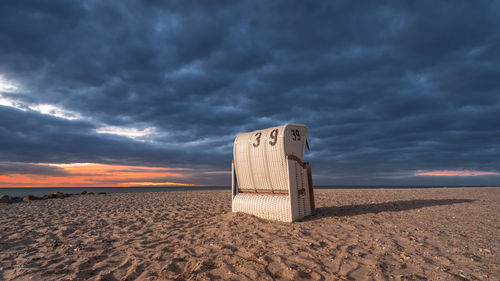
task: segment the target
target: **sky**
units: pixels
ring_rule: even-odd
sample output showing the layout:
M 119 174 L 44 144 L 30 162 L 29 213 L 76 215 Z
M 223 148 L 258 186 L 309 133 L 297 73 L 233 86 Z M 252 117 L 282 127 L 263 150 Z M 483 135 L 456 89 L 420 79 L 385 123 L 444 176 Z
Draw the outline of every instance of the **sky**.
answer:
M 407 185 L 500 185 L 500 1 L 110 1 L 38 1 L 1 1 L 0 6 L 0 187 L 191 185 L 231 185 L 232 142 L 238 133 L 291 123 L 306 124 L 309 128 L 310 149 L 304 158 L 312 165 L 314 185 L 386 185 L 390 186 Z

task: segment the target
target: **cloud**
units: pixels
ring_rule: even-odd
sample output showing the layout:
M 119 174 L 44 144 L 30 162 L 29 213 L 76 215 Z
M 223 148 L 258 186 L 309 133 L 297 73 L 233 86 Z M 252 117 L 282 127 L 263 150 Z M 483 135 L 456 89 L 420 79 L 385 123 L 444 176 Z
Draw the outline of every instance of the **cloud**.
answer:
M 306 156 L 314 168 L 315 182 L 319 184 L 428 183 L 427 179 L 415 176 L 415 171 L 498 171 L 500 157 L 498 118 L 500 114 L 500 55 L 496 51 L 500 46 L 500 6 L 494 2 L 448 4 L 429 2 L 384 4 L 343 1 L 309 3 L 232 1 L 191 5 L 185 1 L 153 2 L 90 1 L 72 2 L 38 1 L 34 3 L 3 3 L 0 12 L 0 95 L 0 158 L 7 163 L 101 163 L 159 167 L 199 169 L 199 176 L 193 176 L 193 183 L 229 183 L 224 175 L 203 173 L 229 169 L 234 138 L 237 133 L 291 122 L 308 124 L 312 151 Z M 499 183 L 498 178 L 488 177 L 488 183 Z
M 420 171 L 415 173 L 416 176 L 467 176 L 471 176 L 475 177 L 477 176 L 496 175 L 494 176 L 500 175 L 500 173 L 499 172 L 489 171 L 428 171 L 426 172 Z
M 34 175 L 41 175 L 62 176 L 67 176 L 70 174 L 61 168 L 52 166 L 28 163 L 4 162 L 0 162 L 0 175 L 9 175 L 16 174 L 21 175 L 25 174 Z

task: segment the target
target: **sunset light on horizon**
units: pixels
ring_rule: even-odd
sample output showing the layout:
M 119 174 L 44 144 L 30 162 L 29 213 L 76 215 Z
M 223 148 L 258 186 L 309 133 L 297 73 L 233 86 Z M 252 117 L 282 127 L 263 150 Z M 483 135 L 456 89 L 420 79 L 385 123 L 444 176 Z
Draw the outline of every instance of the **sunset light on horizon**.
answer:
M 454 171 L 444 170 L 442 171 L 427 171 L 425 172 L 419 171 L 414 174 L 417 176 L 470 176 L 479 176 L 496 175 L 500 175 L 500 173 L 498 172 L 486 171 L 472 171 L 468 170 L 460 171 Z
M 183 174 L 176 172 L 170 172 L 169 168 L 106 164 L 90 163 L 78 163 L 62 164 L 47 163 L 33 165 L 50 166 L 56 169 L 49 174 L 24 174 L 15 172 L 7 174 L 0 175 L 0 188 L 11 187 L 113 187 L 136 186 L 192 186 L 193 184 L 182 183 Z

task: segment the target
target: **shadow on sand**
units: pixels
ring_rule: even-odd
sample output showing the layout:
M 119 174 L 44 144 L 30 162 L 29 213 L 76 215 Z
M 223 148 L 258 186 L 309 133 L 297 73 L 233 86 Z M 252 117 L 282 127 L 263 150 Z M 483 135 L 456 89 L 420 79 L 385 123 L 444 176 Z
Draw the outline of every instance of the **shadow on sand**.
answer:
M 367 204 L 356 205 L 340 206 L 322 207 L 316 208 L 314 215 L 305 219 L 306 220 L 312 220 L 324 217 L 347 216 L 352 216 L 372 213 L 376 214 L 381 212 L 402 211 L 422 208 L 431 206 L 448 205 L 460 203 L 469 203 L 474 202 L 474 200 L 468 199 L 441 199 L 439 200 L 405 200 L 381 203 Z

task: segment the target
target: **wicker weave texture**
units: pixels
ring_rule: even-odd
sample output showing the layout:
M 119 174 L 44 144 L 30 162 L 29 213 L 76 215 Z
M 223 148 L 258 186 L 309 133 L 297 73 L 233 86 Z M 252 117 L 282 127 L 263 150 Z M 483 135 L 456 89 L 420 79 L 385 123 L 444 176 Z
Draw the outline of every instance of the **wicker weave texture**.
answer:
M 234 155 L 233 168 L 234 177 L 237 183 L 233 183 L 233 211 L 250 213 L 261 218 L 284 221 L 295 221 L 311 214 L 311 202 L 307 169 L 303 162 L 307 136 L 307 127 L 303 125 L 287 124 L 286 125 L 240 134 L 235 139 L 233 150 Z M 238 193 L 239 188 L 248 192 L 254 189 L 255 193 Z M 279 191 L 285 191 L 289 195 L 275 195 Z M 270 194 L 256 194 L 263 191 L 272 193 Z M 286 156 L 294 156 L 291 160 Z
M 272 195 L 250 194 L 239 194 L 233 198 L 232 211 L 235 212 L 242 212 L 251 214 L 264 219 L 275 220 L 287 222 L 291 222 L 292 218 L 290 206 L 289 196 L 283 195 Z
M 304 155 L 305 143 L 307 136 L 307 127 L 303 125 L 288 124 L 281 126 L 239 134 L 236 138 L 234 144 L 233 151 L 236 174 L 240 188 L 249 189 L 283 190 L 287 189 L 289 176 L 286 169 L 286 155 L 294 155 L 303 160 Z

